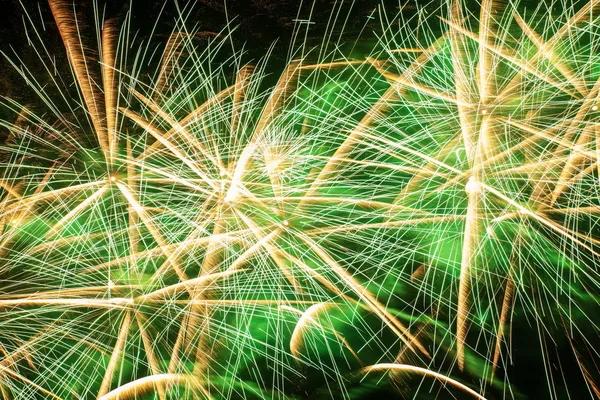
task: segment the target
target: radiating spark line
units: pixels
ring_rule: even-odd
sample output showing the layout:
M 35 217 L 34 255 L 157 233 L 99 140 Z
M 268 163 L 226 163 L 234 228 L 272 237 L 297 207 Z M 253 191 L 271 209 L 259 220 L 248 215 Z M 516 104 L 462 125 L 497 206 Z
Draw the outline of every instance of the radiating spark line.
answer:
M 574 26 L 578 23 L 592 17 L 592 13 L 600 3 L 596 0 L 590 0 L 575 14 L 565 23 L 561 27 L 546 43 L 546 47 L 551 49 L 565 34 L 569 33 Z M 496 101 L 498 104 L 502 102 L 513 92 L 518 89 L 521 80 L 526 70 L 518 69 L 516 74 L 513 78 L 503 89 L 499 94 Z M 545 56 L 540 52 L 536 52 L 529 62 L 534 65 L 538 63 L 540 59 Z
M 385 363 L 370 366 L 363 369 L 362 372 L 365 373 L 382 370 L 395 370 L 413 372 L 433 377 L 445 383 L 448 383 L 468 393 L 481 400 L 486 400 L 484 397 L 467 386 L 453 379 L 446 376 L 427 369 L 410 365 Z
M 136 321 L 140 331 L 145 351 L 150 367 L 153 376 L 160 376 L 160 369 L 159 365 L 158 360 L 153 349 L 153 344 L 151 338 L 149 337 L 145 327 L 145 321 L 143 317 L 138 313 L 135 314 Z M 162 382 L 156 382 L 155 387 L 158 393 L 160 400 L 164 400 L 166 397 L 165 392 L 165 388 Z
M 353 231 L 364 229 L 371 229 L 382 228 L 391 229 L 395 227 L 400 227 L 423 224 L 427 224 L 462 220 L 468 218 L 464 215 L 443 215 L 441 216 L 436 216 L 419 218 L 393 221 L 387 221 L 379 223 L 361 224 L 336 227 L 314 228 L 304 232 L 305 235 L 310 236 L 342 232 Z
M 212 273 L 195 278 L 189 279 L 188 280 L 171 285 L 141 296 L 135 299 L 135 301 L 143 302 L 147 300 L 164 298 L 175 295 L 178 291 L 182 290 L 191 291 L 195 293 L 202 292 L 202 288 L 214 281 L 220 278 L 226 278 L 231 275 L 245 271 L 238 269 L 231 269 L 226 271 Z
M 115 40 L 117 36 L 116 29 L 116 22 L 113 20 L 104 22 L 102 33 L 102 71 L 104 92 L 106 123 L 107 145 L 109 160 L 109 165 L 113 165 L 118 142 L 116 127 L 117 101 L 117 79 L 115 76 L 116 56 L 115 51 Z
M 243 240 L 244 234 L 248 234 L 252 232 L 248 229 L 244 230 L 238 231 L 232 231 L 218 235 L 189 239 L 178 243 L 174 243 L 151 249 L 137 252 L 133 258 L 135 262 L 145 257 L 150 257 L 165 254 L 164 252 L 165 248 L 168 252 L 167 254 L 172 254 L 176 255 L 187 249 L 206 244 L 213 240 L 232 241 L 239 240 Z M 128 255 L 128 256 L 121 257 L 90 267 L 83 271 L 85 273 L 96 271 L 109 268 L 113 266 L 117 266 L 131 261 L 132 257 Z
M 70 211 L 50 228 L 46 234 L 46 238 L 49 238 L 53 236 L 58 234 L 60 230 L 74 218 L 103 196 L 108 190 L 108 186 L 103 186 L 100 188 L 90 196 Z
M 17 202 L 7 206 L 4 210 L 5 214 L 14 213 L 25 210 L 29 210 L 32 205 L 36 205 L 42 201 L 60 199 L 61 196 L 91 188 L 106 184 L 105 180 L 84 183 L 63 188 L 46 191 L 42 191 L 29 196 L 21 197 L 21 199 Z
M 509 274 L 507 281 L 500 314 L 500 319 L 498 323 L 498 329 L 492 364 L 492 369 L 490 377 L 490 382 L 492 382 L 497 368 L 501 352 L 501 347 L 504 336 L 504 332 L 506 328 L 506 325 L 510 315 L 512 307 L 513 296 L 515 289 L 513 281 Z
M 129 298 L 119 298 L 115 297 L 110 299 L 96 299 L 74 298 L 57 298 L 41 299 L 37 298 L 11 299 L 4 299 L 0 300 L 0 309 L 5 309 L 13 307 L 25 307 L 48 306 L 83 307 L 81 308 L 102 308 L 115 309 L 126 308 L 133 304 L 133 300 Z
M 215 165 L 218 164 L 210 152 L 207 151 L 204 146 L 189 133 L 184 126 L 181 125 L 177 120 L 173 118 L 153 101 L 132 88 L 130 91 L 143 103 L 157 115 L 169 123 L 172 127 L 173 133 L 181 136 L 185 143 L 191 144 L 199 150 L 201 154 L 214 163 Z M 165 138 L 161 143 L 162 144 L 169 143 L 168 139 Z M 164 136 L 169 137 L 168 133 Z
M 160 133 L 157 127 L 155 127 L 152 123 L 145 120 L 135 113 L 127 109 L 121 108 L 121 111 L 132 120 L 142 127 L 170 151 L 181 161 L 185 164 L 201 178 L 212 188 L 216 189 L 212 180 L 208 178 L 194 162 L 185 155 L 173 144 Z
M 514 56 L 505 52 L 502 48 L 492 44 L 487 44 L 479 42 L 478 38 L 471 32 L 440 16 L 440 19 L 467 37 L 479 43 L 480 46 L 484 46 L 492 52 L 522 69 L 523 70 L 550 84 L 574 98 L 579 98 L 579 96 L 574 92 L 564 87 L 561 83 L 550 77 L 545 75 L 526 62 L 520 60 Z
M 29 385 L 44 394 L 52 398 L 60 400 L 62 399 L 49 391 L 43 388 L 34 382 L 30 380 L 18 373 L 13 371 L 9 368 L 0 365 L 0 371 L 7 375 L 9 375 Z
M 534 212 L 522 206 L 492 187 L 482 184 L 486 190 L 492 193 L 508 203 L 509 204 L 517 209 L 521 214 L 532 217 L 532 218 L 556 232 L 560 235 L 565 237 L 595 254 L 596 253 L 592 247 L 578 239 L 575 235 L 566 230 L 565 228 Z
M 138 395 L 142 395 L 147 392 L 157 388 L 161 385 L 185 384 L 197 387 L 199 386 L 196 378 L 188 375 L 176 374 L 161 374 L 157 375 L 153 375 L 136 380 L 123 385 L 104 395 L 98 398 L 100 400 L 125 399 L 134 398 Z
M 554 66 L 582 96 L 587 97 L 588 95 L 588 91 L 583 81 L 576 76 L 569 68 L 566 64 L 562 63 L 558 57 L 552 51 L 543 40 L 520 16 L 516 11 L 513 11 L 513 16 L 523 31 L 534 44 L 537 48 L 539 53 L 551 62 Z
M 290 340 L 290 352 L 297 357 L 299 357 L 300 349 L 304 342 L 303 336 L 308 327 L 308 324 L 313 324 L 317 326 L 321 329 L 324 329 L 323 325 L 318 322 L 313 316 L 322 310 L 324 311 L 328 308 L 335 306 L 335 303 L 316 303 L 303 312 L 302 311 L 290 306 L 281 306 L 280 309 L 292 312 L 300 315 L 300 318 L 296 324 Z M 361 364 L 362 362 L 358 355 L 345 338 L 338 332 L 334 329 L 332 327 L 331 330 L 336 337 L 351 353 L 356 360 Z
M 67 2 L 56 0 L 49 0 L 49 4 L 57 26 L 66 48 L 68 57 L 72 67 L 88 111 L 97 136 L 98 143 L 105 153 L 108 145 L 106 131 L 106 125 L 105 118 L 99 103 L 101 102 L 101 95 L 92 82 L 93 78 L 89 71 L 88 62 L 85 55 L 78 31 L 76 19 L 71 13 L 68 8 Z
M 178 123 L 183 129 L 205 113 L 213 106 L 219 103 L 229 96 L 234 92 L 235 86 L 233 84 L 210 98 L 191 112 Z M 152 144 L 145 148 L 144 152 L 137 156 L 136 161 L 138 161 L 151 155 L 160 145 L 164 146 L 164 142 L 159 139 Z M 176 132 L 174 128 L 173 128 L 164 134 L 164 141 L 168 142 Z
M 422 344 L 412 335 L 406 327 L 402 324 L 378 302 L 376 298 L 353 277 L 349 274 L 327 254 L 324 251 L 318 244 L 308 237 L 303 235 L 299 238 L 304 241 L 321 259 L 329 265 L 332 269 L 362 300 L 372 308 L 373 312 L 379 316 L 403 341 L 406 345 L 412 349 L 413 345 L 425 355 L 429 358 L 429 354 Z
M 102 381 L 97 397 L 100 398 L 104 396 L 109 392 L 112 381 L 123 351 L 128 337 L 132 319 L 130 312 L 127 312 L 123 318 L 117 339 Z
M 147 228 L 154 239 L 157 243 L 161 250 L 167 257 L 164 265 L 171 267 L 182 281 L 188 280 L 188 277 L 180 267 L 178 262 L 170 251 L 167 243 L 158 229 L 149 217 L 143 207 L 139 203 L 131 192 L 121 183 L 117 183 L 117 186 L 134 210 L 138 216 Z M 162 271 L 160 270 L 154 275 L 157 276 Z

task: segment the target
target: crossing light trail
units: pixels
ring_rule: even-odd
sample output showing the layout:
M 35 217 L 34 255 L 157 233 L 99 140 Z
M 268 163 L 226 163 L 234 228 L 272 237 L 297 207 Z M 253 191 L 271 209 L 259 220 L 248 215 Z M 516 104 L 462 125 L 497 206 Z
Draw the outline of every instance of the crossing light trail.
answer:
M 535 359 L 549 398 L 598 392 L 597 350 L 598 264 L 600 70 L 598 2 L 557 1 L 530 9 L 517 2 L 452 0 L 388 14 L 382 6 L 365 22 L 381 21 L 374 43 L 354 42 L 350 48 L 333 39 L 347 24 L 335 12 L 325 26 L 326 38 L 317 52 L 306 42 L 291 48 L 284 66 L 274 67 L 270 53 L 255 61 L 231 47 L 233 30 L 206 34 L 189 18 L 191 3 L 180 7 L 170 36 L 136 39 L 131 15 L 106 21 L 99 7 L 90 25 L 79 19 L 77 2 L 48 0 L 56 32 L 42 31 L 31 14 L 23 14 L 36 54 L 45 67 L 38 71 L 3 52 L 40 100 L 34 108 L 3 97 L 2 104 L 15 118 L 0 123 L 9 134 L 0 150 L 0 386 L 4 398 L 300 398 L 305 397 L 356 398 L 386 384 L 412 399 L 431 393 L 479 398 L 518 398 L 523 390 L 511 377 L 523 368 L 512 346 L 535 341 Z M 71 74 L 56 77 L 52 52 L 66 54 Z M 299 14 L 295 22 L 299 36 L 323 25 Z M 47 49 L 43 35 L 58 34 L 65 48 Z M 575 366 L 574 378 L 562 385 L 562 370 Z M 359 57 L 352 49 L 363 44 L 372 50 Z M 568 356 L 556 349 L 561 341 L 568 343 Z M 84 31 L 96 27 L 95 44 Z

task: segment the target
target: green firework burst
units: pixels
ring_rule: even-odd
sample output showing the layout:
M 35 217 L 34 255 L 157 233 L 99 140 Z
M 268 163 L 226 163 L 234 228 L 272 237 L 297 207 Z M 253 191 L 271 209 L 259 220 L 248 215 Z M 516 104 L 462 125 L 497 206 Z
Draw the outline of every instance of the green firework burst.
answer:
M 131 20 L 97 20 L 97 56 L 86 48 L 72 2 L 49 1 L 73 76 L 54 75 L 52 57 L 42 43 L 37 47 L 54 87 L 43 86 L 36 75 L 12 62 L 40 98 L 39 107 L 27 107 L 5 98 L 2 105 L 16 116 L 1 125 L 10 133 L 2 148 L 0 339 L 2 396 L 8 398 L 360 398 L 384 389 L 408 398 L 526 398 L 531 391 L 523 385 L 520 351 L 535 343 L 535 364 L 549 398 L 561 399 L 574 393 L 598 397 L 595 313 L 598 308 L 598 115 L 600 83 L 597 3 L 556 2 L 528 10 L 523 5 L 497 2 L 428 4 L 390 17 L 380 8 L 381 29 L 367 56 L 356 57 L 357 44 L 325 43 L 315 50 L 293 47 L 283 70 L 274 76 L 269 54 L 251 64 L 243 52 L 229 51 L 230 34 L 201 32 L 185 19 L 189 6 L 180 9 L 174 32 L 160 48 L 130 38 Z

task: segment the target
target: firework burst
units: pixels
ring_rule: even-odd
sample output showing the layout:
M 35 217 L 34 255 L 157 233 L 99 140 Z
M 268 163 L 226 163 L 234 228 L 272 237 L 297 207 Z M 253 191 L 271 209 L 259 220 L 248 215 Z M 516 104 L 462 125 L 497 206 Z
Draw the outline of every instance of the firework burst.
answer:
M 380 8 L 383 29 L 369 56 L 354 60 L 342 45 L 294 51 L 282 72 L 273 80 L 268 56 L 250 65 L 242 52 L 227 53 L 228 35 L 191 29 L 182 9 L 174 31 L 159 52 L 129 39 L 130 21 L 97 20 L 97 56 L 86 47 L 72 2 L 50 0 L 50 7 L 78 89 L 74 96 L 65 88 L 54 96 L 26 69 L 14 63 L 49 112 L 43 115 L 6 98 L 3 104 L 16 118 L 1 125 L 11 133 L 2 148 L 0 335 L 0 386 L 4 398 L 215 398 L 360 397 L 388 373 L 392 387 L 406 397 L 524 398 L 512 378 L 514 347 L 527 342 L 510 330 L 527 326 L 540 348 L 538 358 L 550 398 L 564 398 L 573 388 L 556 383 L 569 356 L 590 396 L 598 396 L 593 310 L 597 308 L 598 114 L 600 85 L 597 4 L 554 3 L 523 13 L 524 7 L 487 0 L 473 8 L 458 1 L 388 17 Z M 50 67 L 47 71 L 57 89 L 66 86 Z M 569 354 L 558 353 L 558 336 L 568 343 Z M 42 43 L 41 60 L 52 60 Z

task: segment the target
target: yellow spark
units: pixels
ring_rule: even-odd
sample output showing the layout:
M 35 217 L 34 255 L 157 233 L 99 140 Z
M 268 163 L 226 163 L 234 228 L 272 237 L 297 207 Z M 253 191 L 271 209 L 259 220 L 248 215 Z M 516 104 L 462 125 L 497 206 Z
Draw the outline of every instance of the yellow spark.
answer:
M 186 384 L 199 388 L 199 381 L 194 377 L 190 375 L 174 374 L 160 374 L 158 375 L 153 375 L 138 379 L 123 385 L 104 395 L 98 398 L 98 400 L 123 400 L 135 398 L 157 388 L 161 385 Z
M 114 346 L 113 351 L 104 375 L 97 397 L 101 397 L 107 394 L 110 389 L 114 374 L 120 360 L 121 354 L 124 350 L 131 323 L 131 315 L 129 311 L 124 316 L 116 343 Z
M 424 375 L 433 377 L 444 383 L 447 383 L 468 393 L 481 400 L 486 400 L 484 397 L 467 386 L 449 377 L 425 368 L 404 364 L 382 363 L 367 367 L 362 369 L 362 373 L 369 373 L 374 371 L 389 370 L 395 370 L 418 373 Z

